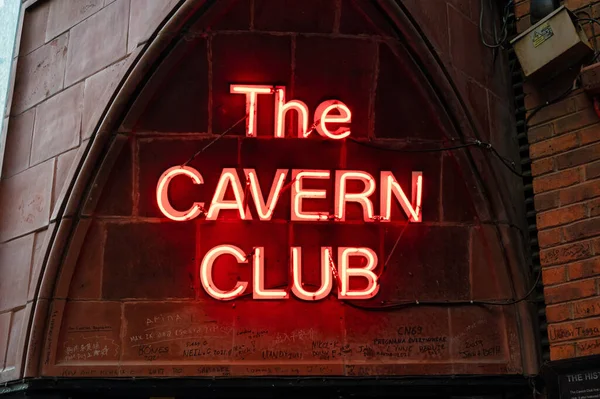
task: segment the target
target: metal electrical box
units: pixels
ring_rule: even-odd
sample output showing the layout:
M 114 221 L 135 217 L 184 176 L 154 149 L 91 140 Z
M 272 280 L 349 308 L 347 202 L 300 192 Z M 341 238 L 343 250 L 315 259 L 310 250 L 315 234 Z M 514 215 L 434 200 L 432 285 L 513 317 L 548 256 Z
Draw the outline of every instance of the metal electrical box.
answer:
M 540 81 L 549 80 L 565 70 L 577 64 L 587 57 L 591 56 L 594 52 L 584 31 L 579 24 L 575 15 L 566 8 L 562 6 L 511 41 L 525 76 Z

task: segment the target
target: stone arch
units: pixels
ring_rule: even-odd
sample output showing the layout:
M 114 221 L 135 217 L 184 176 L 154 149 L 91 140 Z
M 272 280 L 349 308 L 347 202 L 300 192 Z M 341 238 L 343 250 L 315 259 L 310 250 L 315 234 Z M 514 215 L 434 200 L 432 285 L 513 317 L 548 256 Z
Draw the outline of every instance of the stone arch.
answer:
M 221 14 L 228 15 L 230 4 L 234 13 L 236 2 L 223 2 L 189 0 L 180 2 L 162 23 L 148 43 L 133 59 L 103 115 L 87 148 L 81 150 L 68 187 L 64 192 L 62 205 L 54 212 L 50 246 L 44 260 L 43 275 L 37 294 L 38 301 L 33 318 L 27 364 L 29 376 L 40 375 L 58 375 L 71 369 L 56 365 L 57 347 L 65 306 L 68 302 L 73 276 L 81 250 L 92 224 L 90 218 L 105 191 L 107 181 L 115 178 L 113 172 L 130 134 L 135 134 L 138 118 L 147 111 L 152 97 L 143 91 L 154 92 L 161 89 L 156 86 L 162 73 L 166 73 L 173 54 L 187 46 L 181 39 L 197 21 L 218 20 Z M 389 47 L 403 52 L 402 59 L 411 60 L 416 65 L 428 87 L 423 89 L 439 102 L 434 108 L 441 113 L 437 121 L 450 138 L 459 135 L 465 140 L 485 140 L 479 134 L 453 83 L 452 79 L 403 6 L 391 1 L 380 1 L 374 9 L 362 12 L 380 17 L 382 24 L 389 24 L 398 43 Z M 521 242 L 518 233 L 510 227 L 520 217 L 511 205 L 505 174 L 486 152 L 476 148 L 451 158 L 457 169 L 472 172 L 460 176 L 474 189 L 472 199 L 484 236 L 497 243 Z M 518 318 L 521 324 L 521 331 L 508 331 L 506 339 L 513 348 L 521 348 L 523 356 L 507 359 L 513 369 L 503 369 L 509 373 L 534 373 L 536 368 L 536 355 L 524 349 L 524 344 L 534 342 L 533 334 L 523 326 L 531 326 L 527 305 L 519 306 L 518 311 L 506 317 Z M 516 298 L 526 291 L 526 271 L 519 268 L 525 264 L 518 250 L 493 254 L 502 260 L 501 264 L 511 269 L 510 294 Z M 470 373 L 470 369 L 454 366 L 442 369 L 441 373 Z M 195 31 L 192 35 L 203 35 L 205 31 Z M 489 373 L 502 373 L 491 367 Z

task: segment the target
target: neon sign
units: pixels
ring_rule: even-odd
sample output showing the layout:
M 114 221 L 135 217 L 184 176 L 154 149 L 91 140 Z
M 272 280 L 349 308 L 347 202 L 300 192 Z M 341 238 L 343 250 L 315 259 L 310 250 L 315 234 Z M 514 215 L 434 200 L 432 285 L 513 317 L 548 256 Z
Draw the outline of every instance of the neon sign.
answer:
M 291 191 L 290 220 L 320 223 L 343 223 L 348 220 L 346 209 L 348 203 L 358 204 L 362 209 L 361 219 L 366 223 L 387 222 L 392 221 L 392 202 L 397 201 L 409 222 L 418 223 L 422 221 L 422 211 L 423 179 L 422 172 L 413 170 L 410 191 L 405 191 L 391 171 L 381 171 L 379 175 L 379 215 L 375 215 L 375 208 L 371 198 L 377 190 L 377 180 L 366 171 L 346 170 L 283 169 L 277 169 L 266 200 L 259 184 L 259 176 L 254 169 L 243 168 L 243 182 L 236 168 L 224 168 L 216 186 L 208 210 L 203 202 L 194 202 L 188 210 L 175 209 L 169 199 L 169 186 L 174 177 L 183 176 L 196 185 L 204 185 L 204 180 L 200 171 L 188 166 L 175 166 L 166 170 L 158 180 L 156 194 L 157 204 L 162 214 L 173 221 L 183 222 L 202 217 L 209 221 L 217 221 L 222 211 L 231 211 L 241 220 L 252 220 L 253 216 L 249 209 L 252 202 L 259 221 L 270 221 L 283 193 L 288 187 Z M 321 247 L 321 283 L 318 289 L 307 290 L 302 283 L 302 248 L 293 246 L 290 250 L 290 263 L 292 278 L 291 291 L 296 298 L 307 301 L 318 301 L 330 295 L 335 281 L 337 286 L 337 296 L 341 299 L 369 299 L 376 295 L 379 289 L 378 275 L 374 272 L 378 264 L 378 257 L 372 249 L 365 247 L 337 247 L 337 266 L 333 259 L 334 252 L 331 247 Z M 246 98 L 246 137 L 257 137 L 257 95 L 273 95 L 275 99 L 275 121 L 273 133 L 275 138 L 285 138 L 285 117 L 288 112 L 295 111 L 297 115 L 297 138 L 306 139 L 314 130 L 325 139 L 340 140 L 350 136 L 351 111 L 343 102 L 336 100 L 325 101 L 316 108 L 312 128 L 309 130 L 309 110 L 304 102 L 297 100 L 286 101 L 285 87 L 260 85 L 231 85 L 230 90 L 232 94 L 244 94 Z M 204 290 L 212 297 L 218 300 L 232 300 L 244 294 L 249 286 L 248 282 L 238 281 L 232 289 L 227 290 L 217 287 L 213 279 L 213 267 L 220 257 L 232 257 L 240 264 L 252 263 L 252 297 L 257 300 L 278 300 L 290 298 L 286 289 L 265 287 L 265 270 L 264 247 L 254 247 L 249 255 L 240 248 L 229 244 L 222 244 L 210 249 L 201 261 L 200 278 Z M 324 189 L 306 188 L 306 183 L 334 179 L 333 207 L 334 214 L 306 210 L 303 205 L 305 200 L 327 199 L 330 193 Z M 361 279 L 367 283 L 359 288 L 350 288 L 350 279 Z M 359 183 L 363 190 L 356 192 L 349 192 L 349 182 Z M 360 260 L 361 267 L 350 266 L 351 257 Z M 225 198 L 228 192 L 233 193 L 233 198 Z

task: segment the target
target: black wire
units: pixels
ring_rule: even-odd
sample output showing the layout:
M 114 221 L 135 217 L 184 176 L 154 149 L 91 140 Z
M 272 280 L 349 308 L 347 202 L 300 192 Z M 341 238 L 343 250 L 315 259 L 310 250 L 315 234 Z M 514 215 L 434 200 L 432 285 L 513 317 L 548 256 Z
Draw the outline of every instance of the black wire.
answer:
M 393 148 L 382 146 L 377 145 L 370 142 L 362 141 L 348 137 L 349 140 L 363 146 L 371 148 L 380 150 L 397 152 L 404 153 L 418 153 L 435 152 L 453 150 L 460 149 L 473 146 L 481 146 L 482 143 L 478 141 L 469 142 L 453 146 L 432 148 L 416 149 Z
M 574 89 L 573 88 L 574 84 L 571 84 L 566 91 L 561 94 L 555 98 L 544 103 L 534 108 L 531 112 L 526 118 L 526 125 L 528 125 L 531 119 L 540 111 L 544 108 L 557 102 L 563 99 L 569 95 Z
M 347 300 L 343 300 L 343 302 L 357 309 L 372 311 L 384 311 L 397 310 L 411 307 L 424 306 L 436 306 L 440 307 L 459 306 L 510 306 L 527 300 L 533 293 L 537 287 L 541 277 L 541 270 L 540 270 L 534 283 L 526 294 L 522 298 L 511 300 L 499 300 L 493 301 L 471 300 L 449 301 L 421 301 L 417 300 L 413 301 L 406 301 L 380 305 L 382 306 L 363 306 Z

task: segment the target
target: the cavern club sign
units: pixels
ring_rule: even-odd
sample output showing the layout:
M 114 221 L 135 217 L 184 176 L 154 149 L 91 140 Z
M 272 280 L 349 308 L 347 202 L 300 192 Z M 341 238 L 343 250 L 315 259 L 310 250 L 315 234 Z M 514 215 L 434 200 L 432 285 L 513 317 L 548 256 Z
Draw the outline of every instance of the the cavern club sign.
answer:
M 381 171 L 379 176 L 373 176 L 365 171 L 351 170 L 278 169 L 266 198 L 254 169 L 243 169 L 243 176 L 234 168 L 223 168 L 210 204 L 195 201 L 190 209 L 175 209 L 169 201 L 169 184 L 176 176 L 184 176 L 197 185 L 205 183 L 201 172 L 189 166 L 173 166 L 164 172 L 157 183 L 156 196 L 158 206 L 163 214 L 171 220 L 185 222 L 202 216 L 207 220 L 217 220 L 221 211 L 233 211 L 242 220 L 253 220 L 249 207 L 254 205 L 259 221 L 269 221 L 277 207 L 282 190 L 291 189 L 290 221 L 324 223 L 343 223 L 347 220 L 346 207 L 348 203 L 356 203 L 362 207 L 362 218 L 365 223 L 390 222 L 392 215 L 392 202 L 397 200 L 409 222 L 421 222 L 422 185 L 423 179 L 422 172 L 412 170 L 412 187 L 402 187 L 390 171 Z M 334 276 L 338 286 L 338 299 L 367 299 L 373 297 L 379 290 L 378 278 L 374 271 L 379 261 L 375 251 L 366 247 L 339 247 L 335 258 L 331 247 L 321 247 L 321 278 L 320 289 L 307 291 L 302 282 L 302 247 L 290 247 L 290 258 L 292 279 L 291 291 L 298 299 L 309 301 L 316 301 L 327 297 L 332 289 Z M 309 128 L 309 110 L 304 102 L 297 100 L 285 101 L 285 86 L 234 85 L 230 89 L 232 94 L 246 95 L 246 137 L 256 137 L 257 113 L 257 96 L 262 95 L 272 95 L 275 99 L 274 137 L 285 138 L 285 115 L 292 110 L 297 114 L 299 139 L 306 139 L 312 134 L 318 134 L 325 139 L 342 140 L 350 136 L 351 111 L 343 102 L 336 100 L 325 101 L 316 108 Z M 202 260 L 200 268 L 200 280 L 206 292 L 217 300 L 231 300 L 245 293 L 249 283 L 239 280 L 234 288 L 227 290 L 217 286 L 213 280 L 213 267 L 218 258 L 226 256 L 234 257 L 238 263 L 252 262 L 253 274 L 253 300 L 277 300 L 289 298 L 289 292 L 284 289 L 267 289 L 264 285 L 265 262 L 264 247 L 254 247 L 249 257 L 240 247 L 224 243 L 209 250 Z M 313 199 L 329 199 L 334 201 L 334 215 L 322 212 L 304 210 L 304 201 Z M 333 194 L 324 189 L 309 189 L 304 187 L 309 181 L 335 179 Z M 376 214 L 373 202 L 370 198 L 377 189 L 377 181 L 380 191 L 379 214 Z M 360 289 L 350 288 L 350 279 L 364 279 L 368 284 L 360 284 Z M 351 181 L 358 182 L 363 191 L 351 192 L 348 188 Z M 225 198 L 228 191 L 233 193 L 232 198 Z

